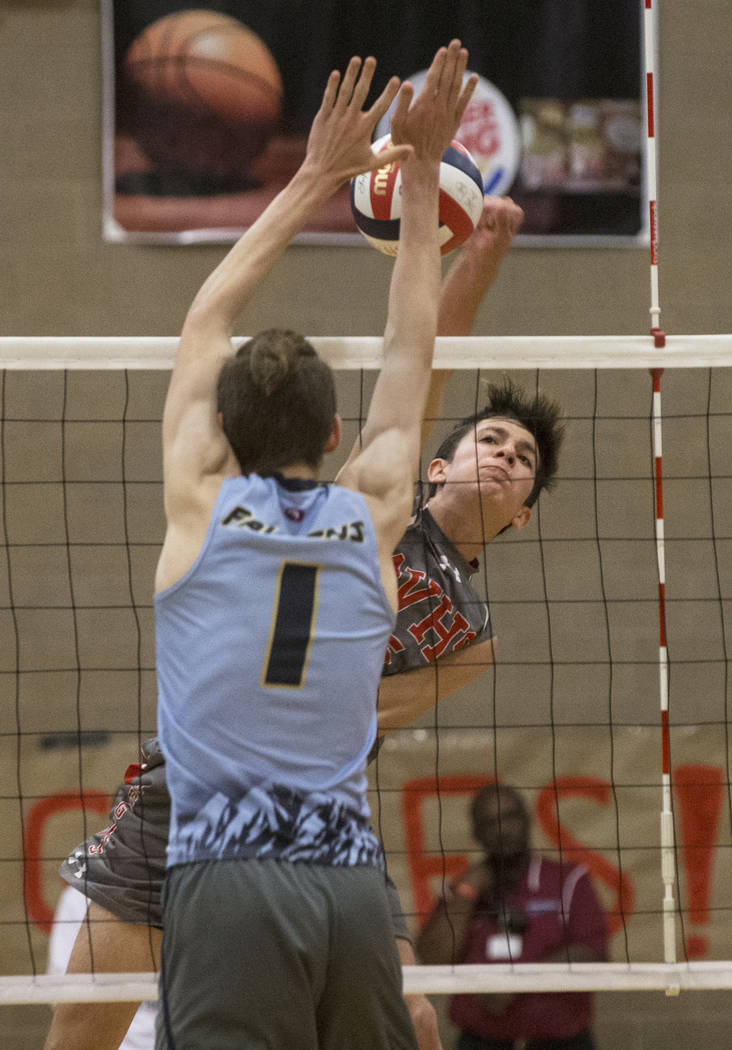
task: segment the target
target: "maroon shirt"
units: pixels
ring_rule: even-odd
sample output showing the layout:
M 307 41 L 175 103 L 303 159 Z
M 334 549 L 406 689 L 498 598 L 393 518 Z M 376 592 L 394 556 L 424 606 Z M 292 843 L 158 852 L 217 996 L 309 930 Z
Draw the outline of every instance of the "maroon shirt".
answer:
M 461 963 L 526 963 L 541 962 L 571 945 L 581 944 L 596 950 L 602 959 L 606 957 L 608 942 L 606 919 L 585 866 L 564 862 L 560 863 L 534 854 L 522 882 L 506 897 L 504 913 L 512 916 L 514 929 L 526 928 L 514 945 L 515 954 L 510 955 L 505 931 L 500 931 L 496 912 L 482 911 L 479 900 L 474 914 Z M 486 1011 L 479 995 L 467 994 L 452 997 L 449 1018 L 460 1028 L 489 1040 L 570 1038 L 591 1026 L 591 994 L 579 992 L 563 993 L 521 993 L 514 998 L 505 1011 L 495 1014 Z M 504 957 L 498 957 L 501 943 L 505 943 Z

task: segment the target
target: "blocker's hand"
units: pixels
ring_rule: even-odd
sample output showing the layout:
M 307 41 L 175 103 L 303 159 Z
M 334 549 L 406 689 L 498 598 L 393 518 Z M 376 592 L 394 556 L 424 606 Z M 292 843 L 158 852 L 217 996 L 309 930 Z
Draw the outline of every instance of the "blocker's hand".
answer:
M 464 247 L 478 257 L 484 258 L 489 262 L 496 258 L 501 259 L 510 248 L 514 237 L 522 223 L 524 218 L 524 211 L 510 197 L 498 197 L 489 195 L 484 197 L 483 211 L 475 229 Z
M 469 53 L 456 38 L 436 52 L 419 95 L 414 97 L 412 88 L 407 81 L 402 87 L 391 122 L 391 141 L 396 144 L 412 144 L 417 158 L 439 160 L 457 131 L 465 109 L 477 84 L 478 76 L 473 74 L 463 83 Z
M 329 181 L 333 189 L 354 176 L 406 158 L 412 151 L 411 144 L 394 145 L 376 155 L 369 147 L 375 126 L 388 109 L 399 90 L 400 82 L 397 77 L 392 77 L 375 103 L 367 111 L 362 108 L 369 91 L 376 65 L 376 59 L 352 57 L 342 79 L 339 71 L 333 71 L 328 79 L 320 108 L 314 120 L 309 137 L 303 168 L 318 171 L 320 177 Z

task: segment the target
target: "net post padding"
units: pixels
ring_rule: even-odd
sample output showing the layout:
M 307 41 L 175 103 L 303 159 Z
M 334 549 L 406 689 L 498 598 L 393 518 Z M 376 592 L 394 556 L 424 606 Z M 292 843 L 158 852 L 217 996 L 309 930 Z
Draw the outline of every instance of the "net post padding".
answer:
M 599 368 L 705 368 L 732 364 L 732 334 L 679 335 L 666 337 L 665 347 L 657 347 L 651 334 L 621 336 L 542 336 L 437 338 L 434 367 L 485 370 L 511 368 L 546 369 Z M 20 370 L 51 369 L 131 369 L 166 370 L 171 368 L 178 337 L 0 337 L 0 368 Z M 374 337 L 308 337 L 321 355 L 335 369 L 379 369 L 382 359 L 382 339 Z M 240 335 L 231 341 L 235 347 L 248 337 Z
M 732 962 L 713 961 L 670 964 L 646 963 L 501 964 L 448 966 L 403 966 L 405 994 L 523 993 L 643 991 L 715 990 L 732 989 Z M 64 1002 L 153 1001 L 158 998 L 158 981 L 156 973 L 129 973 L 125 974 L 78 974 L 0 977 L 0 1005 L 21 1005 Z

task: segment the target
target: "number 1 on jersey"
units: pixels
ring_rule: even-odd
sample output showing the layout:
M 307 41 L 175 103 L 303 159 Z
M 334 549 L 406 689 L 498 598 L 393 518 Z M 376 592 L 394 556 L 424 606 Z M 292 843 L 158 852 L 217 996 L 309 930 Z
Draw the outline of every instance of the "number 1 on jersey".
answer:
M 283 561 L 276 586 L 273 613 L 261 681 L 261 686 L 301 688 L 304 684 L 317 615 L 320 565 Z

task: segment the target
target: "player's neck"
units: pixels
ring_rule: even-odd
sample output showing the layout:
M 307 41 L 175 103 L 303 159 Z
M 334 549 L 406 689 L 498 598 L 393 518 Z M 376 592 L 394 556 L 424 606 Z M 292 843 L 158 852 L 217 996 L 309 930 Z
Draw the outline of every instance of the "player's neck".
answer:
M 450 540 L 464 558 L 469 562 L 481 558 L 484 546 L 492 541 L 503 526 L 493 524 L 489 516 L 482 514 L 478 504 L 475 514 L 466 514 L 464 507 L 459 508 L 451 506 L 448 502 L 438 498 L 438 493 L 427 504 L 432 517 L 441 530 Z
M 317 481 L 319 476 L 319 470 L 308 465 L 300 463 L 277 468 L 277 473 L 282 476 L 289 479 L 300 479 L 312 481 Z

